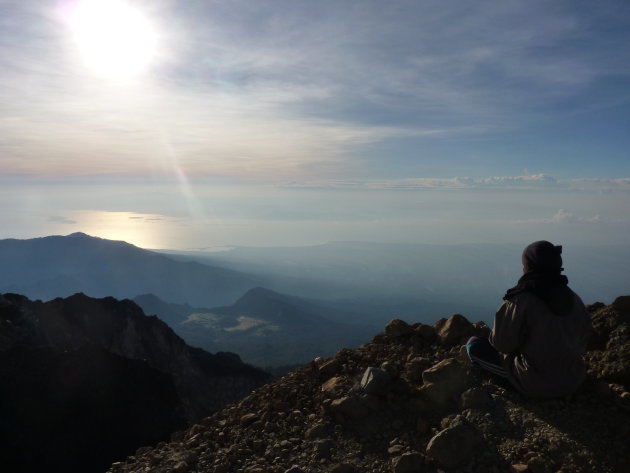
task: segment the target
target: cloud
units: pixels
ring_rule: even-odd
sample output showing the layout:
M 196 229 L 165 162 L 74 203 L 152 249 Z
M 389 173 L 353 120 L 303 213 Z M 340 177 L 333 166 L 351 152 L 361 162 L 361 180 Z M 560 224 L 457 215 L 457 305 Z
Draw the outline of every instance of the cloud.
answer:
M 560 209 L 550 217 L 521 220 L 516 221 L 517 224 L 551 224 L 555 225 L 574 224 L 590 224 L 613 223 L 627 223 L 627 221 L 622 219 L 617 219 L 603 218 L 601 215 L 597 214 L 591 217 L 587 217 L 577 216 L 573 213 L 564 209 Z
M 602 179 L 558 179 L 552 176 L 544 174 L 532 174 L 530 175 L 508 176 L 492 176 L 479 178 L 463 177 L 442 178 L 424 177 L 397 179 L 331 180 L 293 181 L 283 184 L 281 187 L 336 189 L 469 189 L 537 191 L 535 190 L 552 190 L 568 192 L 600 192 L 609 193 L 630 191 L 630 178 Z
M 78 222 L 72 219 L 67 218 L 62 216 L 53 216 L 49 217 L 48 221 L 53 223 L 70 224 L 77 224 Z
M 495 176 L 477 179 L 466 177 L 440 178 L 413 178 L 382 180 L 341 180 L 301 182 L 293 181 L 283 186 L 287 187 L 332 188 L 342 189 L 346 188 L 365 189 L 522 189 L 558 188 L 566 186 L 553 177 L 541 174 L 524 176 L 505 176 L 501 177 Z
M 543 174 L 532 174 L 534 175 L 514 176 L 505 176 L 499 177 L 495 176 L 489 177 L 479 180 L 479 184 L 491 186 L 512 187 L 539 187 L 556 186 L 559 184 L 556 178 Z

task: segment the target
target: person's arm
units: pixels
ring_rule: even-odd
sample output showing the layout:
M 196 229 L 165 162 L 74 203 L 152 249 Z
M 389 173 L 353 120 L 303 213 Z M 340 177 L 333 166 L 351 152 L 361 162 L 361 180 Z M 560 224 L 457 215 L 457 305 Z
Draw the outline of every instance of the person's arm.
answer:
M 505 301 L 495 314 L 493 329 L 489 338 L 490 343 L 501 353 L 508 355 L 517 350 L 521 345 L 524 338 L 523 334 L 525 319 L 525 314 L 516 303 L 509 301 Z

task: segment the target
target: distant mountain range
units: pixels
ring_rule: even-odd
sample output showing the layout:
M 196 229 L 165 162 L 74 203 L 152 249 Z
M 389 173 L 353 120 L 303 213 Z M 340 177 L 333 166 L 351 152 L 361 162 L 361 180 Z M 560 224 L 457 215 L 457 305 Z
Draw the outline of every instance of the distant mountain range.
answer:
M 271 378 L 268 374 L 244 363 L 233 353 L 212 354 L 189 346 L 162 321 L 155 317 L 147 317 L 137 305 L 129 300 L 119 301 L 113 298 L 95 299 L 79 294 L 46 302 L 32 301 L 21 295 L 0 293 L 0 457 L 7 471 L 43 471 L 94 472 L 101 471 L 114 460 L 130 454 L 138 447 L 164 440 L 172 431 L 199 420 L 247 394 Z
M 8 239 L 0 241 L 0 267 L 12 270 L 0 272 L 0 292 L 11 292 L 23 294 L 35 299 L 49 300 L 58 297 L 66 297 L 81 291 L 94 297 L 132 298 L 138 294 L 153 293 L 166 300 L 177 303 L 187 303 L 199 306 L 212 306 L 230 304 L 251 288 L 259 285 L 257 281 L 246 275 L 232 270 L 189 261 L 176 261 L 167 256 L 143 249 L 122 241 L 112 241 L 89 236 L 82 233 L 77 233 L 67 236 L 54 236 L 25 240 Z
M 359 322 L 360 314 L 342 311 L 301 298 L 280 294 L 264 288 L 253 288 L 231 305 L 207 309 L 178 304 L 170 304 L 151 294 L 137 297 L 133 300 L 149 314 L 156 314 L 168 323 L 181 336 L 191 344 L 212 351 L 228 350 L 237 352 L 246 362 L 267 367 L 306 363 L 317 356 L 329 356 L 342 347 L 354 347 L 367 342 L 378 327 L 367 322 L 350 324 L 339 321 L 349 320 Z
M 191 344 L 212 351 L 232 350 L 236 352 L 247 362 L 258 366 L 271 367 L 294 365 L 305 363 L 318 356 L 330 356 L 342 347 L 353 347 L 366 343 L 377 328 L 369 323 L 357 324 L 344 323 L 339 320 L 355 320 L 359 315 L 333 309 L 302 298 L 285 295 L 262 288 L 253 288 L 231 305 L 209 309 L 195 308 L 186 305 L 170 304 L 151 294 L 136 297 L 134 301 L 149 314 L 156 314 L 169 323 L 177 333 Z
M 422 322 L 432 321 L 445 314 L 461 313 L 472 320 L 483 320 L 490 323 L 506 289 L 514 285 L 521 273 L 519 245 L 474 244 L 463 245 L 390 244 L 358 242 L 340 242 L 301 248 L 238 248 L 218 253 L 145 250 L 121 241 L 112 241 L 76 233 L 68 236 L 55 236 L 25 240 L 0 240 L 0 267 L 11 269 L 0 273 L 0 292 L 22 293 L 33 299 L 47 300 L 80 292 L 96 297 L 134 298 L 149 313 L 158 315 L 189 343 L 213 351 L 222 350 L 238 352 L 247 361 L 262 366 L 292 365 L 330 354 L 341 347 L 358 345 L 367 341 L 373 329 L 396 317 Z M 567 244 L 563 255 L 571 287 L 587 302 L 609 301 L 617 294 L 626 292 L 630 282 L 625 262 L 630 259 L 630 247 L 574 247 Z

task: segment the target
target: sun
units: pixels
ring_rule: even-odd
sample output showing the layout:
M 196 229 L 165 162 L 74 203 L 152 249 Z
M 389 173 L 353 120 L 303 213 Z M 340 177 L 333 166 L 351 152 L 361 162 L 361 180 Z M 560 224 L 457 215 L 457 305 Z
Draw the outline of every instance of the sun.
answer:
M 157 37 L 155 31 L 148 18 L 139 10 L 123 0 L 78 0 L 69 13 L 68 22 L 85 65 L 96 74 L 113 79 L 123 79 L 137 76 L 147 71 L 156 56 L 157 48 Z

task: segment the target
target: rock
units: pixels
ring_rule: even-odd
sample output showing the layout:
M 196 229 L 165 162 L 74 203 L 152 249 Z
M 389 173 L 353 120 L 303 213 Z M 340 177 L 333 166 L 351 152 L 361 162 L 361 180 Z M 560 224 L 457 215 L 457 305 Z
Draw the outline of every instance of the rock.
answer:
M 459 314 L 455 314 L 447 319 L 441 319 L 436 325 L 436 332 L 442 344 L 447 345 L 461 344 L 465 343 L 468 338 L 474 334 L 475 330 L 473 325 L 463 316 Z
M 295 465 L 292 466 L 292 467 L 284 471 L 286 472 L 283 473 L 306 473 L 304 470 L 299 467 Z
M 462 392 L 473 385 L 475 380 L 473 375 L 469 372 L 463 364 L 452 358 L 447 358 L 428 369 L 424 371 L 422 377 L 424 384 L 420 390 L 425 395 L 433 402 L 439 405 L 445 405 L 449 403 Z
M 343 421 L 344 419 L 357 420 L 361 418 L 366 414 L 366 410 L 357 398 L 351 397 L 344 397 L 339 399 L 333 400 L 329 408 L 338 421 Z
M 392 462 L 392 473 L 417 473 L 422 470 L 424 463 L 424 456 L 417 452 L 410 452 L 404 454 L 399 457 L 395 458 Z
M 330 432 L 330 426 L 327 424 L 316 424 L 307 430 L 305 434 L 305 439 L 312 439 L 323 438 L 328 436 Z
M 369 410 L 374 411 L 378 411 L 380 403 L 379 402 L 379 397 L 371 394 L 364 393 L 359 396 L 359 400 L 362 405 Z
M 398 338 L 413 333 L 413 329 L 404 321 L 399 319 L 393 319 L 385 326 L 385 332 L 387 336 L 394 338 Z
M 551 463 L 543 458 L 538 456 L 529 460 L 527 464 L 528 470 L 532 473 L 552 473 L 553 467 Z
M 186 462 L 182 461 L 179 462 L 173 466 L 172 471 L 174 473 L 184 473 L 188 471 L 189 470 L 189 466 Z
M 510 468 L 510 473 L 530 473 L 530 471 L 527 464 L 512 464 Z
M 343 383 L 344 383 L 345 379 L 344 377 L 334 377 L 322 384 L 321 388 L 322 392 L 329 393 L 333 393 L 339 390 Z
M 244 415 L 240 418 L 240 422 L 239 422 L 241 426 L 246 427 L 250 425 L 257 420 L 258 420 L 258 416 L 253 413 L 249 413 Z
M 461 401 L 460 401 L 462 409 L 479 408 L 487 407 L 492 404 L 493 400 L 491 396 L 487 391 L 487 390 L 481 387 L 474 387 L 464 391 L 461 395 Z
M 330 473 L 355 473 L 356 471 L 355 467 L 353 465 L 346 463 L 335 464 L 330 470 Z
M 431 325 L 423 324 L 415 324 L 413 327 L 415 332 L 420 336 L 420 338 L 427 342 L 433 342 L 437 336 L 435 327 Z
M 630 296 L 620 296 L 615 299 L 612 304 L 613 309 L 621 314 L 630 316 Z
M 422 373 L 429 367 L 431 362 L 428 358 L 424 357 L 415 357 L 406 363 L 404 375 L 407 380 L 412 383 L 418 384 L 422 383 Z
M 372 395 L 383 396 L 389 392 L 391 385 L 391 378 L 388 373 L 380 369 L 372 367 L 368 367 L 365 371 L 361 381 L 360 385 L 364 392 Z
M 382 363 L 380 367 L 380 368 L 388 374 L 392 379 L 397 377 L 399 375 L 398 368 L 394 364 L 387 361 L 383 363 Z
M 334 358 L 324 363 L 318 368 L 319 372 L 324 378 L 324 379 L 328 379 L 334 375 L 338 372 L 341 365 L 341 363 L 338 359 Z
M 334 441 L 330 439 L 322 439 L 317 441 L 316 441 L 314 449 L 316 454 L 321 458 L 330 459 L 332 450 L 335 445 Z
M 388 448 L 388 454 L 392 456 L 399 456 L 404 452 L 405 448 L 404 446 L 397 444 Z
M 475 447 L 482 442 L 483 438 L 481 434 L 475 427 L 464 421 L 460 421 L 436 434 L 429 442 L 426 450 L 428 455 L 445 468 L 454 468 L 465 464 L 471 460 L 475 452 Z

